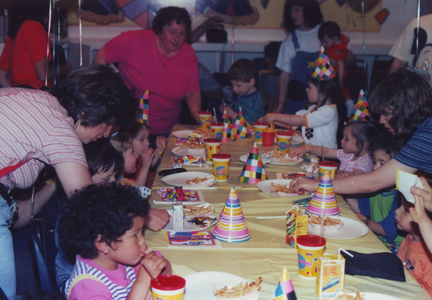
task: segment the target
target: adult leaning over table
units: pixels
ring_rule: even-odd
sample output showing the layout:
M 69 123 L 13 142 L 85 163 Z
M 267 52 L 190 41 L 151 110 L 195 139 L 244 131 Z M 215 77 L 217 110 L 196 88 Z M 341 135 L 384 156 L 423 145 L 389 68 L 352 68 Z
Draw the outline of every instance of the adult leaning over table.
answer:
M 333 180 L 334 192 L 341 194 L 354 194 L 374 192 L 395 185 L 397 169 L 412 173 L 421 170 L 428 173 L 432 173 L 432 156 L 430 150 L 432 146 L 432 91 L 427 81 L 412 70 L 406 69 L 400 69 L 390 75 L 376 87 L 369 99 L 369 106 L 371 111 L 380 115 L 379 121 L 394 135 L 404 138 L 407 142 L 399 154 L 377 170 L 370 173 Z M 296 193 L 314 192 L 320 184 L 316 181 L 299 178 L 291 181 L 291 187 Z M 432 211 L 432 197 L 426 197 L 425 202 L 426 208 Z
M 154 149 L 156 137 L 160 135 L 167 137 L 171 131 L 174 124 L 179 122 L 181 103 L 184 98 L 193 117 L 198 121 L 198 112 L 201 107 L 201 97 L 199 84 L 198 61 L 194 51 L 185 41 L 186 37 L 191 33 L 191 20 L 187 11 L 183 8 L 170 6 L 160 9 L 154 18 L 152 30 L 141 30 L 125 32 L 109 41 L 98 52 L 93 63 L 99 64 L 118 63 L 119 71 L 129 88 L 134 89 L 138 96 L 142 96 L 145 91 L 149 89 L 149 109 L 150 143 Z
M 52 165 L 68 197 L 76 190 L 92 184 L 82 145 L 109 135 L 111 128 L 115 124 L 121 128 L 127 127 L 131 121 L 136 120 L 138 109 L 138 100 L 124 83 L 121 77 L 106 66 L 90 66 L 74 72 L 49 92 L 19 88 L 0 88 L 0 256 L 0 286 L 10 300 L 15 300 L 16 290 L 14 256 L 11 233 L 8 228 L 12 224 L 16 209 L 15 201 L 8 195 L 11 189 L 24 189 L 33 185 L 44 165 Z

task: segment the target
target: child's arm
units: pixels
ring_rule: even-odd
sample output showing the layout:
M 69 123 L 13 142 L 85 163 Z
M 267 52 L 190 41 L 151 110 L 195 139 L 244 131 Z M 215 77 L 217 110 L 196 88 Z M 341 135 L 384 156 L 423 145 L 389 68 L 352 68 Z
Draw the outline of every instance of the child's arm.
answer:
M 144 152 L 141 158 L 142 164 L 141 170 L 136 179 L 136 185 L 137 187 L 144 186 L 146 185 L 150 167 L 151 167 L 155 154 L 153 148 L 149 148 L 144 151 Z
M 170 219 L 169 215 L 166 209 L 161 209 L 151 208 L 148 214 L 145 218 L 145 226 L 149 229 L 153 231 L 159 231 L 167 225 Z
M 238 114 L 234 112 L 235 111 L 231 108 L 233 107 L 227 106 L 222 106 L 222 110 L 227 112 L 228 116 L 232 119 L 236 119 Z
M 287 128 L 290 128 L 291 125 L 296 126 L 305 126 L 306 124 L 306 120 L 305 116 L 292 115 L 273 113 L 268 113 L 263 117 L 258 120 L 260 122 L 270 124 L 268 123 L 272 122 L 276 125 Z
M 341 88 L 345 85 L 343 84 L 344 82 L 345 68 L 345 64 L 343 60 L 342 60 L 338 62 L 339 66 L 339 78 L 340 88 Z
M 350 207 L 354 213 L 358 214 L 362 214 L 361 213 L 359 206 L 359 203 L 357 198 L 347 198 L 345 199 Z
M 166 261 L 163 257 L 159 257 L 156 252 L 149 252 L 141 261 L 141 265 L 138 271 L 136 280 L 132 286 L 131 290 L 126 300 L 141 300 L 148 299 L 148 295 L 151 294 L 150 286 L 151 276 L 148 272 L 151 272 L 153 276 L 160 275 L 162 271 L 166 265 Z
M 342 178 L 366 173 L 364 170 L 358 169 L 356 169 L 352 172 L 350 172 L 339 170 L 337 172 L 336 178 Z
M 290 150 L 290 156 L 293 157 L 302 156 L 307 152 L 309 152 L 319 157 L 323 156 L 327 158 L 337 158 L 337 149 L 334 149 L 325 147 L 309 145 L 302 145 L 304 146 L 297 147 Z
M 374 233 L 384 237 L 387 237 L 387 235 L 384 229 L 381 224 L 378 223 L 369 218 L 367 218 L 367 220 L 365 223 Z

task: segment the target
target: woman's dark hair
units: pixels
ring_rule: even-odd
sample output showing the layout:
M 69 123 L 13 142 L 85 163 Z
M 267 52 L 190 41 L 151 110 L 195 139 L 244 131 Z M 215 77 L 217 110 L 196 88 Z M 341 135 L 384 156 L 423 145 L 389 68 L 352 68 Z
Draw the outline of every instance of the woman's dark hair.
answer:
M 286 0 L 284 8 L 283 22 L 286 29 L 291 32 L 297 28 L 291 18 L 291 8 L 294 6 L 299 6 L 303 8 L 303 18 L 305 23 L 307 27 L 312 28 L 319 24 L 323 23 L 323 16 L 321 12 L 319 4 L 316 0 Z
M 365 149 L 369 151 L 369 146 L 371 142 L 374 138 L 376 138 L 379 133 L 379 132 L 376 126 L 366 121 L 360 121 L 356 122 L 351 122 L 346 125 L 345 128 L 351 128 L 352 135 L 353 135 L 356 140 L 356 145 L 359 150 L 357 154 L 361 153 Z
M 229 80 L 237 80 L 243 82 L 248 82 L 252 79 L 255 79 L 255 86 L 258 86 L 259 76 L 259 71 L 258 67 L 256 63 L 248 59 L 239 59 L 232 65 L 228 71 L 228 74 Z
M 327 22 L 322 23 L 318 31 L 318 39 L 322 41 L 325 36 L 326 36 L 331 39 L 335 38 L 336 37 L 340 38 L 341 34 L 341 31 L 339 25 L 335 22 L 331 21 L 327 21 Z
M 427 119 L 432 117 L 432 90 L 429 84 L 422 77 L 412 70 L 404 68 L 399 68 L 396 72 L 392 73 L 374 89 L 369 99 L 369 106 L 371 111 L 376 114 L 383 115 L 393 114 L 389 122 L 396 135 L 406 140 L 410 139 L 419 126 Z
M 113 242 L 118 242 L 120 237 L 128 230 L 132 228 L 133 220 L 136 216 L 145 217 L 150 209 L 150 206 L 147 200 L 141 197 L 136 189 L 132 187 L 112 183 L 107 185 L 91 185 L 77 192 L 68 200 L 64 209 L 63 215 L 60 219 L 58 228 L 61 247 L 66 251 L 68 255 L 74 255 L 78 254 L 84 258 L 91 259 L 98 257 L 98 251 L 95 245 L 95 242 L 99 235 L 101 240 L 109 245 Z
M 139 100 L 132 91 L 128 89 L 120 75 L 107 66 L 101 65 L 92 65 L 76 71 L 67 76 L 60 84 L 53 87 L 50 93 L 57 98 L 62 106 L 67 110 L 69 116 L 72 117 L 75 123 L 80 120 L 82 125 L 86 127 L 93 127 L 102 124 L 112 125 L 116 124 L 120 130 L 124 130 L 137 120 L 139 109 Z
M 44 19 L 48 16 L 50 4 L 50 0 L 13 0 L 10 7 L 9 11 L 8 20 L 8 34 L 11 39 L 15 39 L 16 36 L 22 24 L 27 20 L 31 20 L 36 21 L 44 25 Z
M 401 139 L 396 137 L 392 134 L 386 130 L 381 130 L 378 136 L 370 141 L 369 148 L 371 154 L 372 156 L 374 152 L 378 150 L 382 150 L 392 158 L 402 150 L 406 143 Z
M 120 171 L 124 164 L 124 159 L 122 155 L 111 145 L 107 139 L 98 139 L 98 140 L 84 145 L 84 149 L 88 166 L 89 171 L 91 176 L 95 175 L 101 171 L 104 172 L 108 171 L 114 165 L 114 173 Z
M 189 14 L 187 10 L 183 8 L 172 6 L 168 6 L 157 11 L 156 15 L 153 21 L 152 29 L 156 35 L 162 34 L 164 27 L 170 24 L 174 21 L 179 25 L 182 24 L 185 26 L 186 31 L 186 35 L 189 36 L 191 32 L 191 20 Z

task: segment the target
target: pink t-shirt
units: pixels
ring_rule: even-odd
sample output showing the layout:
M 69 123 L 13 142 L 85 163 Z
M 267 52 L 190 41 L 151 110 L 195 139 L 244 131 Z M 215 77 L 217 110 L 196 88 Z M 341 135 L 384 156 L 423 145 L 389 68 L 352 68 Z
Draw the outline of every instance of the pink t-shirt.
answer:
M 32 159 L 8 175 L 0 178 L 0 183 L 10 188 L 28 188 L 35 182 L 44 165 L 41 161 L 51 165 L 66 162 L 75 162 L 87 165 L 82 143 L 75 131 L 73 119 L 69 117 L 67 111 L 63 108 L 55 97 L 46 92 L 36 90 L 17 88 L 1 88 L 0 93 L 0 145 L 0 169 Z
M 373 164 L 370 156 L 369 153 L 367 153 L 356 160 L 351 160 L 354 158 L 354 154 L 350 153 L 345 153 L 342 149 L 338 149 L 340 150 L 337 150 L 337 157 L 341 162 L 339 169 L 340 170 L 348 172 L 352 172 L 357 169 L 363 170 L 366 174 L 372 171 Z
M 72 289 L 69 293 L 68 298 L 70 300 L 101 299 L 112 299 L 112 294 L 110 290 L 106 285 L 99 281 L 91 278 L 85 278 L 87 279 L 82 279 L 73 285 Z M 100 266 L 91 259 L 86 259 L 82 258 L 78 255 L 76 259 L 104 273 L 108 278 L 113 283 L 118 286 L 125 287 L 131 283 L 131 280 L 127 277 L 125 265 L 118 264 L 118 269 L 112 271 L 104 268 Z M 135 274 L 137 274 L 140 264 L 138 264 L 134 269 Z
M 417 281 L 428 293 L 432 298 L 432 262 L 430 254 L 425 248 L 422 242 L 416 242 L 412 241 L 411 235 L 408 235 L 403 241 L 400 246 L 397 256 L 401 259 L 403 263 L 405 268 L 412 274 Z
M 200 91 L 199 83 L 198 62 L 195 52 L 188 44 L 184 43 L 175 57 L 167 58 L 160 54 L 157 48 L 156 41 L 156 36 L 152 30 L 138 30 L 123 33 L 109 41 L 104 47 L 104 52 L 105 58 L 108 63 L 119 63 L 119 70 L 128 87 L 135 90 L 136 93 L 140 98 L 146 90 L 149 89 L 149 125 L 151 129 L 151 134 L 160 134 L 170 132 L 174 124 L 178 123 L 182 101 L 186 94 L 193 92 Z

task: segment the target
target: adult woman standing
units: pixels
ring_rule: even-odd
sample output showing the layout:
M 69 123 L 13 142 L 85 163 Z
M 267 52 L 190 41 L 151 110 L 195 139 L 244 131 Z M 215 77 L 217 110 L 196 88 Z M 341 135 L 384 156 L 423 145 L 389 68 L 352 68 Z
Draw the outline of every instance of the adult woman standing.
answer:
M 276 65 L 281 71 L 279 79 L 279 94 L 278 105 L 274 112 L 277 113 L 283 113 L 286 102 L 286 98 L 288 95 L 288 101 L 285 112 L 289 114 L 294 114 L 299 110 L 304 109 L 307 99 L 306 93 L 307 81 L 307 77 L 312 73 L 314 63 L 318 56 L 321 44 L 318 38 L 318 32 L 319 26 L 323 21 L 323 17 L 317 0 L 286 0 L 284 8 L 284 15 L 283 19 L 285 27 L 290 33 L 282 43 L 277 60 Z
M 5 46 L 0 58 L 0 83 L 3 87 L 18 86 L 39 89 L 45 86 L 45 79 L 48 79 L 47 85 L 52 87 L 52 81 L 54 74 L 52 67 L 47 68 L 48 63 L 52 58 L 51 52 L 47 50 L 48 38 L 48 34 L 44 27 L 45 19 L 47 19 L 50 5 L 50 0 L 14 0 L 11 5 L 9 15 L 9 20 L 8 35 Z M 65 63 L 59 67 L 59 75 L 67 74 L 71 69 L 71 63 Z
M 336 193 L 345 194 L 354 194 L 374 192 L 395 185 L 396 169 L 412 173 L 421 170 L 428 173 L 432 173 L 432 158 L 430 152 L 432 137 L 432 90 L 428 83 L 412 70 L 400 69 L 388 77 L 376 87 L 369 100 L 370 110 L 380 115 L 380 123 L 384 124 L 387 129 L 395 135 L 403 138 L 408 141 L 405 147 L 392 159 L 377 170 L 370 173 L 333 180 L 334 189 Z M 318 182 L 311 180 L 296 179 L 291 182 L 291 186 L 297 193 L 312 192 L 316 190 Z M 432 211 L 432 199 L 428 198 L 424 200 L 427 208 Z
M 11 233 L 8 228 L 13 220 L 16 206 L 13 199 L 9 196 L 9 191 L 16 188 L 23 189 L 32 186 L 44 166 L 48 164 L 53 166 L 68 197 L 76 190 L 92 184 L 82 145 L 109 135 L 111 127 L 115 124 L 121 128 L 127 128 L 130 122 L 136 120 L 138 109 L 138 100 L 125 85 L 121 77 L 106 66 L 91 66 L 74 72 L 50 93 L 37 90 L 14 88 L 0 88 L 0 233 L 0 286 L 11 300 L 15 300 L 15 271 Z
M 153 140 L 156 135 L 168 135 L 174 124 L 178 123 L 182 99 L 185 98 L 192 116 L 198 121 L 198 112 L 201 107 L 201 97 L 199 85 L 198 62 L 194 51 L 188 44 L 184 43 L 186 38 L 191 32 L 191 21 L 188 13 L 184 8 L 174 7 L 166 7 L 159 10 L 153 22 L 153 30 L 142 30 L 125 32 L 109 41 L 105 46 L 98 51 L 94 62 L 97 64 L 118 63 L 119 71 L 128 86 L 141 96 L 148 88 L 149 92 L 149 123 Z

